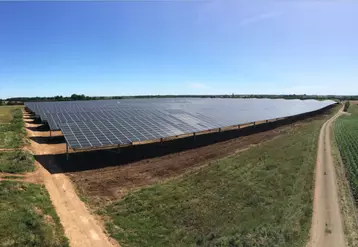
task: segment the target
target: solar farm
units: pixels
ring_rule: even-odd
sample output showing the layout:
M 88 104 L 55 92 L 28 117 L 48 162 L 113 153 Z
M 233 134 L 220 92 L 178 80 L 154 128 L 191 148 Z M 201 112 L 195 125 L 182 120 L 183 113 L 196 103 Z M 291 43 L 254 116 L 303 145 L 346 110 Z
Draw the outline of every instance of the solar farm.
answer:
M 33 155 L 35 171 L 22 177 L 26 181 L 45 184 L 65 230 L 70 232 L 70 244 L 79 242 L 86 246 L 114 246 L 115 241 L 124 246 L 172 246 L 183 241 L 183 246 L 195 245 L 199 237 L 204 235 L 202 246 L 214 245 L 223 239 L 232 236 L 232 229 L 243 237 L 247 246 L 253 246 L 250 235 L 257 230 L 249 228 L 257 222 L 276 227 L 271 229 L 273 242 L 281 238 L 283 230 L 293 237 L 292 243 L 306 238 L 305 232 L 298 234 L 287 223 L 276 221 L 284 213 L 296 216 L 291 220 L 299 225 L 303 221 L 307 227 L 311 221 L 310 215 L 294 214 L 305 210 L 311 201 L 313 182 L 312 176 L 316 157 L 317 138 L 322 125 L 338 108 L 335 101 L 265 99 L 201 98 L 156 98 L 152 99 L 133 99 L 82 101 L 28 102 L 21 111 L 30 151 Z M 100 238 L 92 239 L 94 229 Z M 286 202 L 291 201 L 299 201 L 298 205 Z M 255 212 L 253 216 L 244 212 Z M 96 219 L 104 220 L 99 224 Z M 212 238 L 215 229 L 219 229 Z
M 73 150 L 97 148 L 135 144 L 145 141 L 162 140 L 172 137 L 177 137 L 190 134 L 194 136 L 203 132 L 215 130 L 220 132 L 223 128 L 232 127 L 240 128 L 242 125 L 253 124 L 260 121 L 272 121 L 316 111 L 336 103 L 332 101 L 301 100 L 243 99 L 211 99 L 183 98 L 163 98 L 161 99 L 135 99 L 113 100 L 79 101 L 51 102 L 29 102 L 25 104 L 26 109 L 32 113 L 43 123 L 48 124 L 51 131 L 59 130 L 63 133 L 67 146 Z

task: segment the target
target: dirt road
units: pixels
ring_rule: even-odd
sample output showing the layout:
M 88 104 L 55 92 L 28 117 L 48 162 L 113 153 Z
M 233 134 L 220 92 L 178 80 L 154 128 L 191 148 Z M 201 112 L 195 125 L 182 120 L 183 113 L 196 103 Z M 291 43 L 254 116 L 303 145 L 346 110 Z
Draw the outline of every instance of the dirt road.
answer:
M 50 197 L 64 228 L 65 233 L 69 240 L 71 247 L 103 247 L 116 246 L 116 244 L 110 240 L 104 232 L 101 226 L 91 214 L 90 214 L 85 205 L 78 197 L 72 184 L 64 174 L 58 174 L 52 175 L 45 169 L 37 163 L 39 175 L 43 181 L 50 195 Z M 30 140 L 31 143 L 29 149 L 35 154 L 44 154 L 49 153 L 52 151 L 47 149 L 48 145 L 42 145 Z M 26 123 L 27 131 L 28 136 L 31 137 L 41 136 L 45 133 L 31 130 L 31 127 L 36 127 L 36 124 Z M 56 165 L 53 159 L 48 161 L 51 164 Z M 24 116 L 26 122 L 26 113 Z
M 343 107 L 337 114 L 330 119 L 322 126 L 319 138 L 316 171 L 315 190 L 314 194 L 313 213 L 311 233 L 311 238 L 308 247 L 338 247 L 345 246 L 343 227 L 337 191 L 338 191 L 335 170 L 331 150 L 331 126 L 334 121 L 342 112 Z

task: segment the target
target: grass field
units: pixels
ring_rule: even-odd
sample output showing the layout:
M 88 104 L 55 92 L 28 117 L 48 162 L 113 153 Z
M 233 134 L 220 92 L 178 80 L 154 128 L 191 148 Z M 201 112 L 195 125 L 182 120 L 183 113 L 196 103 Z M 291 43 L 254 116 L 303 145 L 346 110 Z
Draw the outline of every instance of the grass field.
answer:
M 24 123 L 22 118 L 21 107 L 17 106 L 1 106 L 0 109 L 0 148 L 16 148 L 21 147 L 24 143 L 24 137 L 26 133 L 24 126 Z
M 350 108 L 348 110 L 349 115 L 345 115 L 336 120 L 335 127 L 335 133 L 336 139 L 343 162 L 345 166 L 347 175 L 353 195 L 357 204 L 358 200 L 358 105 L 351 104 Z
M 354 201 L 352 198 L 350 187 L 347 179 L 346 170 L 342 160 L 340 151 L 339 150 L 337 142 L 337 138 L 332 138 L 332 153 L 334 160 L 336 171 L 336 177 L 341 213 L 343 221 L 344 230 L 346 245 L 348 247 L 353 247 L 358 246 L 358 228 L 356 214 L 356 207 Z M 333 128 L 333 131 L 337 131 L 337 129 Z M 337 137 L 337 133 L 335 133 L 335 137 Z
M 42 247 L 60 247 L 69 246 L 63 232 L 62 227 L 50 201 L 49 196 L 44 186 L 19 182 L 1 181 L 0 186 L 0 246 Z
M 21 177 L 9 176 L 2 176 L 0 183 L 0 246 L 17 247 L 62 247 L 69 246 L 68 241 L 64 234 L 62 227 L 51 202 L 48 193 L 43 185 L 34 184 L 21 182 Z M 25 144 L 23 140 L 26 134 L 22 118 L 21 107 L 0 107 L 0 148 L 18 148 Z M 0 151 L 0 172 L 13 173 L 22 173 L 34 170 L 34 157 L 29 153 L 22 150 Z M 19 181 L 13 182 L 5 179 L 19 179 Z
M 19 106 L 0 106 L 0 124 L 7 123 L 9 123 L 13 118 L 13 112 L 18 109 L 20 109 L 23 107 Z
M 34 170 L 34 164 L 33 166 L 34 160 L 33 155 L 25 151 L 19 150 L 15 150 L 17 151 L 12 151 L 0 152 L 0 172 L 13 173 L 20 173 L 29 172 Z
M 18 148 L 25 144 L 23 140 L 26 134 L 22 117 L 21 107 L 17 106 L 0 106 L 0 148 Z M 0 172 L 15 173 L 21 173 L 26 172 L 33 171 L 34 168 L 33 163 L 34 161 L 32 155 L 27 152 L 19 150 L 14 151 L 0 152 Z
M 314 170 L 316 162 L 318 132 L 322 125 L 338 108 L 334 109 L 330 115 L 310 121 L 293 128 L 282 136 L 238 154 L 219 160 L 183 177 L 145 188 L 127 195 L 124 199 L 99 210 L 106 220 L 106 227 L 111 236 L 118 240 L 122 246 L 230 246 L 234 247 L 255 246 L 304 246 L 307 240 L 311 222 L 314 179 Z

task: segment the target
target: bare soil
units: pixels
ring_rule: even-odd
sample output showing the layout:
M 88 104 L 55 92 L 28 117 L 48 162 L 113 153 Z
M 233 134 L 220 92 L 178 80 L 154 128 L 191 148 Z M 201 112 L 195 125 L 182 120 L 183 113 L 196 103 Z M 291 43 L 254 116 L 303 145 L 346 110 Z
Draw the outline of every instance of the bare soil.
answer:
M 335 169 L 331 149 L 331 128 L 332 122 L 342 113 L 343 107 L 337 114 L 330 119 L 322 126 L 319 139 L 317 158 L 315 186 L 311 236 L 308 246 L 317 247 L 338 247 L 345 246 L 345 240 L 339 202 L 337 183 Z
M 19 181 L 24 182 L 32 183 L 37 184 L 43 184 L 43 180 L 40 174 L 40 170 L 38 169 L 39 165 L 37 163 L 36 165 L 36 170 L 33 172 L 29 172 L 25 174 L 21 174 L 5 173 L 0 173 L 0 180 L 10 180 L 12 179 L 8 179 L 11 177 L 13 178 L 12 180 L 14 180 L 19 179 Z M 16 176 L 16 179 L 15 178 Z
M 17 150 L 21 150 L 21 148 L 0 148 L 0 152 L 12 151 Z

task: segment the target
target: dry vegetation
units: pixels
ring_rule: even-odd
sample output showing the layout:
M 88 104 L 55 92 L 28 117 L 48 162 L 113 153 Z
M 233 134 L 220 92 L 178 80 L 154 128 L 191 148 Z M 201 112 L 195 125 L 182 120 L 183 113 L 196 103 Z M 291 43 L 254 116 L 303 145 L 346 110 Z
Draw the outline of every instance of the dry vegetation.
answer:
M 22 119 L 22 113 L 20 107 L 15 107 L 1 106 L 0 109 L 0 148 L 18 148 L 23 146 L 26 133 L 24 126 L 24 123 Z

